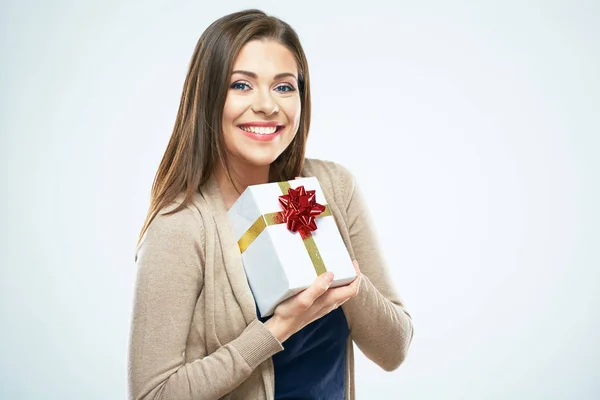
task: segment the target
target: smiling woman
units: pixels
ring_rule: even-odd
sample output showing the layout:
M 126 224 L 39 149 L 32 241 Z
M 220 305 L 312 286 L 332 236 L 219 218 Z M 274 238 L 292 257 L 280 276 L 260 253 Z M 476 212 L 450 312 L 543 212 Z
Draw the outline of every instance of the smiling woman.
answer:
M 134 399 L 354 399 L 353 342 L 369 358 L 386 370 L 393 370 L 403 362 L 413 335 L 412 321 L 388 276 L 363 200 L 348 171 L 336 163 L 304 158 L 310 120 L 310 89 L 308 65 L 296 33 L 288 24 L 255 9 L 227 15 L 211 24 L 200 37 L 187 73 L 175 126 L 155 178 L 148 215 L 142 229 L 136 254 L 137 272 L 129 352 L 129 398 Z M 257 308 L 242 265 L 239 250 L 226 213 L 247 186 L 293 179 L 299 176 L 316 176 L 347 249 L 353 259 L 358 277 L 346 286 L 332 288 L 332 272 L 320 274 L 310 287 L 278 305 L 271 317 L 259 318 Z

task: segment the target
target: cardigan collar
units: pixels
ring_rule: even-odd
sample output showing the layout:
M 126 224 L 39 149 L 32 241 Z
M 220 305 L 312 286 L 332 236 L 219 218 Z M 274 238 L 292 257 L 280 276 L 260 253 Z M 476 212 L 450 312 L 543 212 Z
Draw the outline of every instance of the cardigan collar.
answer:
M 246 324 L 248 324 L 257 318 L 256 308 L 256 304 L 245 274 L 241 256 L 237 242 L 233 233 L 233 229 L 228 218 L 226 207 L 216 179 L 213 174 L 202 188 L 202 192 L 209 208 L 211 214 L 214 221 L 215 232 L 222 248 L 223 260 L 225 270 L 233 291 L 235 297 L 243 313 Z

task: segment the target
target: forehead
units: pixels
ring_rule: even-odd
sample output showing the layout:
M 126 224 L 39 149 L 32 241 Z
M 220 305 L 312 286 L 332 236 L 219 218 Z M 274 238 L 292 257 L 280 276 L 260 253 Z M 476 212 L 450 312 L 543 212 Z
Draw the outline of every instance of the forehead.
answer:
M 281 73 L 288 72 L 297 75 L 297 65 L 295 57 L 289 49 L 280 43 L 273 41 L 263 41 L 255 40 L 249 42 L 243 46 L 234 63 L 233 70 L 244 70 L 253 72 L 259 75 L 272 76 Z

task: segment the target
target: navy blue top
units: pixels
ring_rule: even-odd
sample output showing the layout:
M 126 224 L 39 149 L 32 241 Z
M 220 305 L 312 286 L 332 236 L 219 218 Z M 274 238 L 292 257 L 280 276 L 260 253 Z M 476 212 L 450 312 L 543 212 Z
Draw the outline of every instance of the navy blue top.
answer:
M 345 315 L 341 307 L 306 326 L 283 343 L 284 350 L 273 356 L 275 375 L 275 400 L 343 400 L 345 391 L 346 347 L 349 331 Z M 270 318 L 259 318 L 263 323 Z

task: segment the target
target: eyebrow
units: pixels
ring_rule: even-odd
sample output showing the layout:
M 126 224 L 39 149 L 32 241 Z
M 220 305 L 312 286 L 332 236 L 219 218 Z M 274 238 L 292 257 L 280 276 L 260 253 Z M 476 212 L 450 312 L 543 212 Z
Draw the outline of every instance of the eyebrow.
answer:
M 253 72 L 242 70 L 236 70 L 231 73 L 233 74 L 242 74 L 250 77 L 254 79 L 258 78 L 257 74 Z M 292 77 L 297 80 L 297 78 L 295 74 L 287 72 L 283 73 L 281 73 L 274 76 L 274 79 L 277 80 L 286 77 Z

